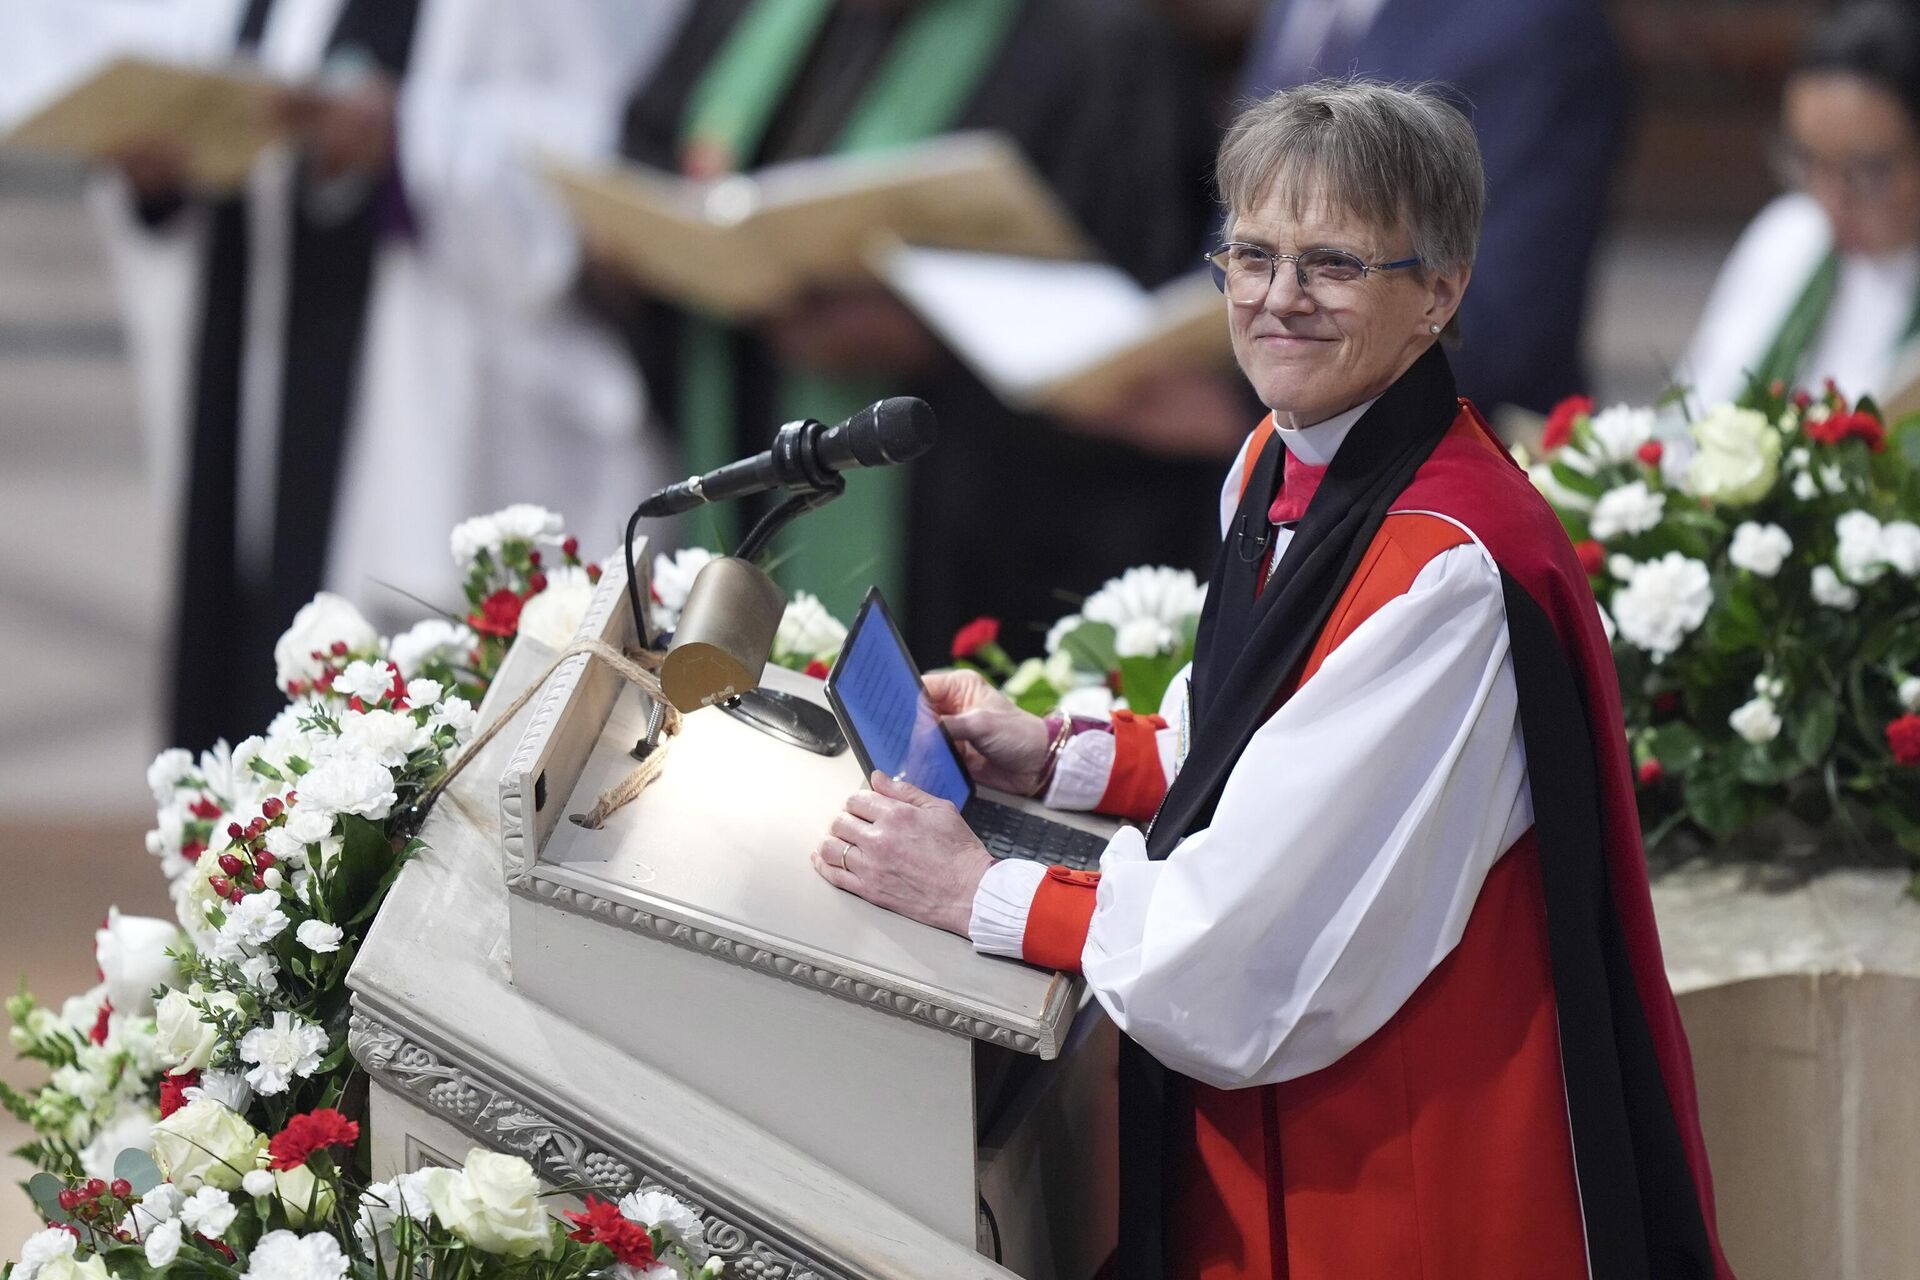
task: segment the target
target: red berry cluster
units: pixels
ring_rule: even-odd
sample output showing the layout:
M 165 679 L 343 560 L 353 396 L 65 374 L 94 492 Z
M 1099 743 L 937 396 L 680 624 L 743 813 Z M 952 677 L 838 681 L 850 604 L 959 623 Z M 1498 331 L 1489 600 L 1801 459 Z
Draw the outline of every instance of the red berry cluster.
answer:
M 297 792 L 290 792 L 284 797 L 269 797 L 262 806 L 262 813 L 244 827 L 236 821 L 228 824 L 227 833 L 234 846 L 219 856 L 220 873 L 210 877 L 208 883 L 215 894 L 230 902 L 237 902 L 248 893 L 264 887 L 260 878 L 277 863 L 277 857 L 265 848 L 265 834 L 274 827 L 284 825 L 286 810 L 297 801 Z
M 60 1209 L 93 1230 L 125 1239 L 118 1226 L 131 1207 L 133 1188 L 127 1180 L 117 1178 L 110 1182 L 99 1178 L 92 1178 L 81 1184 L 64 1188 L 56 1195 Z M 71 1223 L 51 1223 L 48 1225 L 66 1230 L 78 1237 L 79 1231 Z
M 322 667 L 320 674 L 312 679 L 293 679 L 286 684 L 286 692 L 291 697 L 299 697 L 314 691 L 324 692 L 330 690 L 334 682 L 351 660 L 349 648 L 345 641 L 335 640 L 327 650 L 315 650 L 310 653 L 310 658 Z

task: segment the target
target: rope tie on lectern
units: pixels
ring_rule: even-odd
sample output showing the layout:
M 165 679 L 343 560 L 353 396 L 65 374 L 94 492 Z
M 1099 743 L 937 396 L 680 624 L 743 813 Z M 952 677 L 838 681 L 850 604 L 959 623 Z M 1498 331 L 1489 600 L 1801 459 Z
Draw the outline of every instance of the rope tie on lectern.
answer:
M 653 650 L 620 650 L 594 637 L 576 640 L 535 680 L 502 709 L 499 715 L 469 743 L 466 749 L 416 803 L 422 815 L 467 766 L 538 695 L 558 669 L 571 658 L 582 655 L 601 662 L 641 690 L 663 714 L 659 743 L 626 777 L 599 797 L 592 809 L 575 820 L 584 827 L 598 830 L 613 813 L 639 796 L 664 770 L 668 741 L 680 731 L 683 717 L 665 698 L 657 671 L 665 655 Z

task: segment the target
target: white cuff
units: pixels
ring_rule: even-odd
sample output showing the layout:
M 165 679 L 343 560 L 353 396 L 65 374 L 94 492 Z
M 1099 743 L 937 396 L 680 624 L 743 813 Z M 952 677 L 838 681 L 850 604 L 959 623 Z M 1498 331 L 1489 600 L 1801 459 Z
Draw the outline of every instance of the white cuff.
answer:
M 1048 871 L 1045 865 L 1034 860 L 1010 858 L 998 862 L 985 873 L 976 891 L 969 923 L 969 935 L 977 950 L 985 954 L 1022 959 L 1024 938 L 1032 902 Z
M 1046 806 L 1062 810 L 1093 811 L 1107 790 L 1115 760 L 1115 738 L 1112 732 L 1097 730 L 1086 730 L 1072 736 L 1064 745 L 1056 762 L 1054 776 L 1044 797 Z

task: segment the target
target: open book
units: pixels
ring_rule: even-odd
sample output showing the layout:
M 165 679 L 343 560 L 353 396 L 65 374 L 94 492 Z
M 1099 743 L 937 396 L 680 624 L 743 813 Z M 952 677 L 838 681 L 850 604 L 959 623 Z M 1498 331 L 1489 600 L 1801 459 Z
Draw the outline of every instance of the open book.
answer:
M 98 162 L 131 143 L 156 136 L 176 140 L 186 149 L 188 173 L 196 186 L 215 191 L 234 189 L 242 184 L 260 150 L 280 137 L 267 106 L 273 83 L 259 73 L 238 68 L 207 70 L 131 56 L 116 58 L 75 84 L 0 138 L 0 144 Z
M 810 285 L 869 278 L 863 255 L 879 235 L 918 243 L 1051 257 L 1083 256 L 1087 243 L 1055 196 L 1011 141 L 995 133 L 962 133 L 886 151 L 794 161 L 714 181 L 695 181 L 635 164 L 594 172 L 549 157 L 544 165 L 589 241 L 645 284 L 678 302 L 724 317 L 749 316 L 774 309 Z
M 1092 416 L 1114 407 L 1143 376 L 1228 367 L 1232 359 L 1225 301 L 1204 273 L 1182 277 L 1149 292 L 1118 268 L 1103 263 L 1049 261 L 897 245 L 877 249 L 871 256 L 875 271 L 1004 402 L 1015 408 Z

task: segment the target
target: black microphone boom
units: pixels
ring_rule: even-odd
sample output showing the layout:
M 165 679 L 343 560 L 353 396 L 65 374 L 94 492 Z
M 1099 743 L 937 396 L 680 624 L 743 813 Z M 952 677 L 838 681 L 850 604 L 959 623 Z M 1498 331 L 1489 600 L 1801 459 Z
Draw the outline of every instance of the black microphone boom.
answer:
M 636 514 L 648 518 L 673 515 L 701 505 L 780 488 L 806 492 L 832 487 L 834 474 L 847 469 L 899 464 L 924 454 L 932 445 L 938 428 L 932 410 L 923 400 L 910 397 L 894 397 L 874 403 L 831 428 L 809 418 L 782 426 L 769 450 L 665 487 L 644 501 Z

